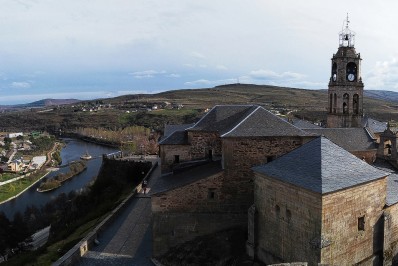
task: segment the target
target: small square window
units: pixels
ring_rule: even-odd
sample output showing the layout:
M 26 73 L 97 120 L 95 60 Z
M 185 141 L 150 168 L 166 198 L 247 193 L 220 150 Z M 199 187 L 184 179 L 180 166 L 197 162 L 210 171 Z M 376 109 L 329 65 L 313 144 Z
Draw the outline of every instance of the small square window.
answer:
M 358 231 L 364 231 L 365 229 L 365 216 L 361 216 L 363 217 L 359 217 L 358 220 Z
M 178 155 L 174 155 L 174 163 L 179 163 L 180 161 L 180 156 Z
M 215 199 L 216 193 L 215 194 L 215 189 L 209 189 L 208 192 L 208 199 Z

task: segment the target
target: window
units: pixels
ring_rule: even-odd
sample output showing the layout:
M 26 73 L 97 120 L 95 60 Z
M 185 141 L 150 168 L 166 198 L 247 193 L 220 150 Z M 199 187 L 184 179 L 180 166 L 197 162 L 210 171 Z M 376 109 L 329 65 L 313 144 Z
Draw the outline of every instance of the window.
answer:
M 365 229 L 365 216 L 361 216 L 363 217 L 359 217 L 358 220 L 358 231 L 364 231 Z
M 330 94 L 329 105 L 329 113 L 332 113 L 333 107 L 333 94 Z
M 208 199 L 215 199 L 216 193 L 215 194 L 215 189 L 211 188 L 208 190 Z
M 337 106 L 336 108 L 337 104 L 337 95 L 335 92 L 334 94 L 333 109 L 333 113 L 336 113 Z
M 346 92 L 343 96 L 343 112 L 344 114 L 348 114 L 349 113 L 348 106 L 349 100 L 349 96 Z
M 290 223 L 292 215 L 290 209 L 289 211 L 287 208 L 286 213 L 287 222 Z
M 277 218 L 279 218 L 280 214 L 280 209 L 279 205 L 276 205 L 275 208 L 275 210 Z
M 359 96 L 358 94 L 354 94 L 353 99 L 353 110 L 354 114 L 359 114 Z
M 179 163 L 180 161 L 179 155 L 174 155 L 174 163 Z

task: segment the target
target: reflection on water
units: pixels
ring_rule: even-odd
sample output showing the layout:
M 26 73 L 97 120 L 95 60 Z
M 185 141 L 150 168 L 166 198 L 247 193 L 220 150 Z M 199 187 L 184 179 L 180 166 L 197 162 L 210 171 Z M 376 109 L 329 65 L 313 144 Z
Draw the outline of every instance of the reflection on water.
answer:
M 38 182 L 17 198 L 5 203 L 0 204 L 0 212 L 4 211 L 11 220 L 13 216 L 17 211 L 23 213 L 28 205 L 29 206 L 34 205 L 39 208 L 44 205 L 50 200 L 56 198 L 59 194 L 64 193 L 68 194 L 71 190 L 78 190 L 82 188 L 98 174 L 102 161 L 102 154 L 107 154 L 116 151 L 116 148 L 107 147 L 81 141 L 74 139 L 64 139 L 66 145 L 61 152 L 62 164 L 66 164 L 72 161 L 79 160 L 81 155 L 87 152 L 94 158 L 91 160 L 87 161 L 87 169 L 78 175 L 67 181 L 59 188 L 50 192 L 42 193 L 37 192 L 36 190 L 41 184 L 42 180 Z M 67 172 L 70 167 L 64 167 L 57 171 L 50 173 L 46 178 L 51 178 L 60 172 Z

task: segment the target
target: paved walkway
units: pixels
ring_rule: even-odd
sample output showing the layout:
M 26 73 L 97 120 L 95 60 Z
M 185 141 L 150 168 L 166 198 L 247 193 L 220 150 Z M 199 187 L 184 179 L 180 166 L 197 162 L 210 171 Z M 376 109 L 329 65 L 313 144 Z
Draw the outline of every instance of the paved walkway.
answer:
M 108 266 L 119 265 L 127 265 L 154 266 L 150 259 L 152 254 L 152 249 L 151 212 L 151 201 L 150 197 L 140 192 L 126 207 L 114 221 L 98 238 L 99 244 L 85 254 L 78 265 L 86 266 L 87 265 L 104 265 Z M 160 175 L 160 166 L 158 166 L 152 174 L 148 184 L 149 189 L 157 180 Z

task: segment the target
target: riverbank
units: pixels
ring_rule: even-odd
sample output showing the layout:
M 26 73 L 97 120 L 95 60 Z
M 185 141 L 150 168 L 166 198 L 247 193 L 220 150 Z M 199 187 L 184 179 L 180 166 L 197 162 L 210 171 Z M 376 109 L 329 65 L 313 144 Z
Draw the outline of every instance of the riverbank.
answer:
M 16 198 L 22 194 L 38 182 L 43 178 L 47 176 L 50 172 L 51 171 L 45 171 L 44 174 L 35 179 L 31 182 L 31 181 L 25 178 L 18 180 L 23 184 L 19 187 L 15 188 L 15 186 L 14 185 L 15 190 L 11 192 L 13 193 L 11 194 L 16 194 L 11 196 L 7 195 L 10 192 L 6 191 L 1 191 L 7 188 L 5 187 L 7 186 L 1 186 L 0 189 L 0 204 L 2 204 L 12 200 Z M 2 200 L 2 196 L 7 199 Z M 14 184 L 10 183 L 9 186 Z M 8 187 L 11 188 L 10 186 Z
M 76 161 L 78 162 L 74 162 L 69 165 L 70 169 L 71 170 L 66 173 L 61 173 L 57 175 L 53 178 L 52 179 L 42 183 L 38 189 L 37 187 L 37 192 L 46 192 L 54 190 L 62 186 L 63 183 L 68 180 L 81 173 L 88 168 L 84 161 Z
M 58 142 L 55 142 L 51 150 L 47 152 L 47 160 L 42 164 L 40 169 L 24 175 L 14 179 L 13 182 L 9 182 L 5 183 L 0 186 L 0 204 L 2 204 L 12 200 L 16 198 L 22 194 L 34 185 L 39 181 L 48 175 L 51 171 L 47 170 L 46 166 L 50 163 L 52 159 L 52 155 L 62 144 Z M 38 176 L 32 178 L 35 174 L 38 174 Z

